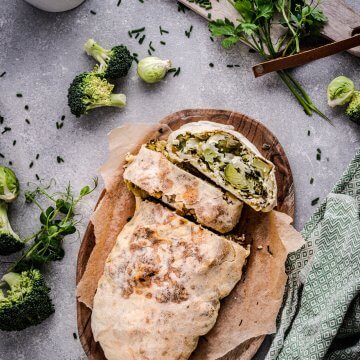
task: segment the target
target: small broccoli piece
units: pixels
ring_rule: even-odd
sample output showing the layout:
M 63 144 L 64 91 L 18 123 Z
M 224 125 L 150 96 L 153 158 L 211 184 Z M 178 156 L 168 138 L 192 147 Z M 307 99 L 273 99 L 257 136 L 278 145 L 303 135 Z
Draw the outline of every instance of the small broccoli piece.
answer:
M 21 250 L 25 244 L 21 241 L 19 237 L 12 229 L 8 218 L 7 211 L 8 208 L 6 203 L 0 201 L 0 255 L 9 255 L 16 252 Z
M 9 168 L 4 166 L 0 166 L 0 200 L 2 200 L 8 202 L 12 202 L 18 197 L 19 193 L 19 182 L 15 173 Z
M 355 91 L 354 94 L 346 111 L 346 114 L 349 116 L 350 120 L 354 121 L 356 123 L 360 124 L 360 91 Z
M 114 86 L 101 77 L 100 75 L 92 72 L 85 72 L 76 76 L 69 88 L 68 93 L 68 104 L 72 113 L 78 117 L 83 114 L 85 114 L 90 110 L 99 107 L 107 106 L 124 107 L 126 104 L 126 96 L 123 94 L 114 94 L 112 93 Z
M 7 331 L 19 331 L 31 326 L 39 324 L 51 315 L 54 311 L 54 307 L 49 296 L 50 289 L 46 285 L 42 275 L 38 270 L 25 271 L 19 274 L 14 272 L 4 275 L 2 279 L 3 283 L 9 287 L 6 294 L 0 289 L 0 330 Z
M 103 48 L 96 42 L 92 39 L 89 39 L 85 44 L 84 48 L 87 54 L 93 57 L 99 64 L 97 72 L 107 78 L 113 79 L 126 76 L 127 75 L 132 64 L 133 58 L 126 46 L 122 45 L 116 46 L 109 50 Z

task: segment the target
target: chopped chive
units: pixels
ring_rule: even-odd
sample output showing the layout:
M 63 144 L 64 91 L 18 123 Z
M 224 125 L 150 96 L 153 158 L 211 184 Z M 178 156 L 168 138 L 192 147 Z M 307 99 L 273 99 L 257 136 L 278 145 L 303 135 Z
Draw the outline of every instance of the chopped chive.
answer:
M 40 179 L 38 174 L 35 174 L 36 179 L 39 180 L 40 180 Z
M 241 66 L 239 64 L 235 64 L 234 67 L 238 67 L 237 68 Z
M 321 149 L 319 148 L 317 148 L 317 152 L 321 154 Z
M 178 12 L 182 12 L 184 13 L 188 10 L 189 10 L 185 5 L 179 2 L 177 2 L 178 10 Z
M 27 105 L 25 105 L 24 108 L 25 110 L 29 110 L 29 106 Z
M 12 143 L 14 147 L 16 144 L 16 140 L 13 140 L 13 143 Z
M 212 69 L 214 66 L 214 64 L 213 63 L 209 63 L 209 65 Z
M 0 78 L 2 78 L 4 75 L 5 77 L 6 71 L 4 71 L 4 72 L 0 74 Z
M 318 153 L 316 155 L 316 160 L 320 161 L 321 159 L 321 155 L 322 154 Z
M 308 130 L 307 135 L 310 136 L 310 130 Z
M 150 50 L 147 50 L 147 51 L 150 57 L 151 55 L 152 57 L 152 54 Z
M 23 97 L 22 93 L 17 93 L 16 96 L 20 98 Z
M 144 0 L 139 0 L 140 3 L 144 3 Z
M 9 161 L 9 165 L 12 166 L 13 164 L 13 162 L 11 161 Z
M 65 115 L 63 115 L 62 114 L 61 121 L 64 121 L 65 119 Z
M 180 73 L 181 69 L 182 68 L 178 67 L 173 76 L 174 77 L 178 76 Z
M 59 164 L 64 162 L 64 159 L 62 157 L 58 156 L 57 157 L 57 163 L 59 163 Z
M 139 37 L 140 33 L 136 33 L 135 39 L 137 39 Z
M 93 10 L 90 10 L 90 13 L 94 15 L 98 14 Z
M 311 205 L 313 206 L 317 204 L 319 200 L 319 197 L 316 198 L 311 201 Z
M 11 129 L 10 127 L 4 127 L 4 128 L 1 134 L 3 134 L 12 130 Z
M 0 154 L 0 158 L 5 158 L 5 157 L 1 152 Z
M 226 65 L 228 68 L 233 68 L 235 66 L 233 65 L 230 64 Z
M 77 335 L 74 331 L 73 336 L 75 340 L 77 339 Z M 118 5 L 119 7 L 119 3 L 122 1 L 120 0 L 119 1 Z
M 160 26 L 159 25 L 160 34 L 163 35 L 164 33 L 167 34 L 170 32 L 164 29 Z
M 0 116 L 0 124 L 3 124 L 4 121 L 4 117 Z
M 176 72 L 177 69 L 175 68 L 170 68 L 168 71 L 168 73 L 171 73 Z
M 314 182 L 314 178 L 311 178 L 310 180 L 310 184 L 313 184 Z
M 132 34 L 143 32 L 145 29 L 145 27 L 141 27 L 143 28 L 139 28 L 132 30 L 131 31 Z
M 211 13 L 208 13 L 207 16 L 208 19 L 211 19 Z
M 150 50 L 154 52 L 155 51 L 156 51 L 154 47 L 153 46 L 149 46 Z
M 34 164 L 32 160 L 29 165 L 29 168 L 32 168 Z
M 161 46 L 162 45 L 166 45 L 166 42 L 162 41 L 160 41 Z
M 132 37 L 131 31 L 128 31 L 128 34 L 131 39 Z
M 142 44 L 144 42 L 146 35 L 143 35 L 139 40 L 139 44 Z
M 213 43 L 214 41 L 213 37 L 211 37 L 210 35 L 210 39 Z
M 121 3 L 121 0 L 118 0 L 117 5 L 119 7 Z
M 29 119 L 25 119 L 25 122 L 30 125 L 30 120 Z

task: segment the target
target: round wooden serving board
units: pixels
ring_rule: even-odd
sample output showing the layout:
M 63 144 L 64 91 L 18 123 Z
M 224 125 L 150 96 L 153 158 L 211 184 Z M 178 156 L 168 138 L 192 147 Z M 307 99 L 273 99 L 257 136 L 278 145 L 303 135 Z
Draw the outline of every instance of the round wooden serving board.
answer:
M 164 118 L 161 122 L 168 125 L 173 131 L 186 123 L 201 121 L 209 121 L 232 125 L 235 129 L 241 133 L 246 137 L 257 147 L 264 157 L 273 162 L 276 167 L 276 177 L 278 189 L 278 204 L 276 209 L 293 217 L 295 202 L 293 179 L 289 163 L 284 151 L 277 138 L 261 123 L 243 114 L 229 111 L 212 109 L 190 109 L 174 113 Z M 105 360 L 105 357 L 99 344 L 94 341 L 91 329 L 91 310 L 82 303 L 77 300 L 77 314 L 78 332 L 81 343 L 89 359 L 94 360 Z M 83 276 L 89 258 L 95 244 L 95 239 L 93 226 L 90 222 L 87 228 L 78 254 L 77 271 L 77 284 Z M 249 340 L 242 344 L 228 355 L 223 358 L 229 360 L 250 360 L 258 350 L 265 336 L 261 336 Z M 104 190 L 97 203 L 99 203 L 105 192 Z

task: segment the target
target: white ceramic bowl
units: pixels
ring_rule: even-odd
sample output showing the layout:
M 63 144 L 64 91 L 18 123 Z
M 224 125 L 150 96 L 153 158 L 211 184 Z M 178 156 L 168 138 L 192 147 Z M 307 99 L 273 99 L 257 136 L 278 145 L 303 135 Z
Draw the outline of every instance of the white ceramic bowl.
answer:
M 86 0 L 25 0 L 25 1 L 38 8 L 45 11 L 52 12 L 60 12 L 69 10 L 74 8 L 78 6 Z

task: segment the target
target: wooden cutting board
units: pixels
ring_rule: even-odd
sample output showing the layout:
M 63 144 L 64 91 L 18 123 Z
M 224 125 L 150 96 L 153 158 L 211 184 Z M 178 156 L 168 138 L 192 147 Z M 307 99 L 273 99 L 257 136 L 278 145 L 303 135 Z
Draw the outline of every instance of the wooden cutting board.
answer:
M 327 23 L 321 31 L 321 35 L 326 38 L 333 41 L 339 41 L 347 38 L 360 32 L 360 14 L 356 13 L 348 7 L 343 0 L 325 0 L 320 3 L 319 7 L 323 10 L 328 19 Z M 208 15 L 210 12 L 212 20 L 227 18 L 236 24 L 239 15 L 237 12 L 228 0 L 221 0 L 211 1 L 212 5 L 212 10 L 206 10 L 197 5 L 186 0 L 178 0 L 182 3 L 203 17 L 209 20 Z M 360 57 L 360 46 L 349 50 L 347 51 L 356 56 Z
M 261 123 L 245 115 L 240 113 L 222 110 L 208 109 L 192 109 L 176 112 L 166 117 L 160 122 L 168 125 L 173 131 L 186 123 L 200 121 L 211 121 L 220 123 L 233 125 L 235 129 L 240 132 L 252 142 L 257 147 L 264 157 L 273 162 L 276 168 L 276 177 L 278 189 L 278 205 L 276 209 L 289 215 L 294 218 L 295 198 L 293 180 L 292 174 L 288 160 L 282 147 L 277 138 Z M 91 328 L 91 310 L 77 300 L 77 316 L 78 332 L 80 340 L 85 352 L 90 360 L 105 360 L 103 352 L 99 344 L 95 342 L 93 336 Z M 89 258 L 95 244 L 94 230 L 93 225 L 89 223 L 83 238 L 78 255 L 77 266 L 77 285 L 84 273 Z M 235 350 L 232 355 L 223 357 L 224 360 L 247 360 L 252 358 L 259 348 L 265 336 L 260 336 L 244 343 Z M 99 203 L 106 191 L 103 191 L 97 203 Z

